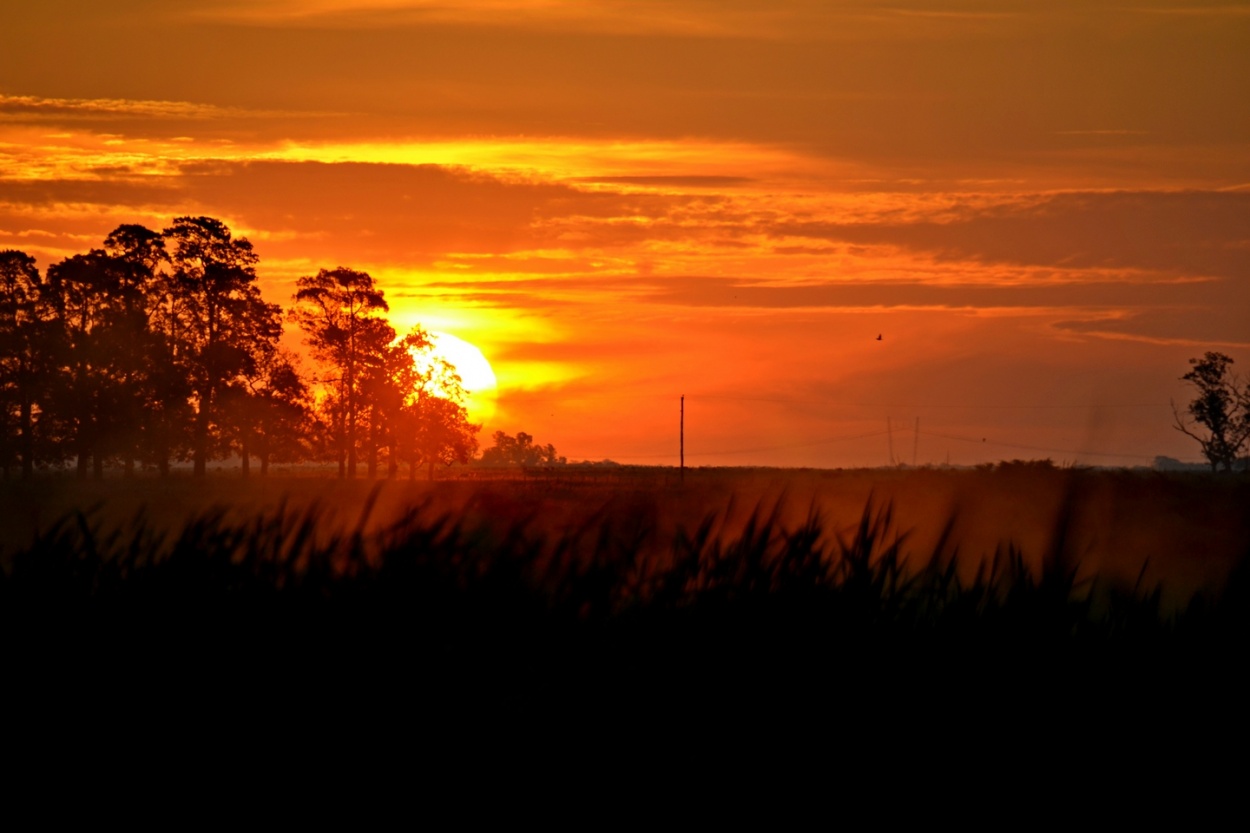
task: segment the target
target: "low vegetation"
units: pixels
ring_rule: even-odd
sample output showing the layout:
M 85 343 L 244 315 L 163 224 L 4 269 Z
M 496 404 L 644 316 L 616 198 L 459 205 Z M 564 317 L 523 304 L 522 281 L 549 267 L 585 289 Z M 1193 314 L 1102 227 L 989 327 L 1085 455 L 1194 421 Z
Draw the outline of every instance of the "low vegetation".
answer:
M 880 491 L 851 513 L 835 516 L 832 503 L 753 487 L 747 477 L 691 472 L 692 487 L 614 488 L 612 496 L 575 484 L 562 497 L 550 480 L 528 495 L 518 484 L 453 484 L 460 490 L 393 493 L 375 486 L 349 515 L 332 511 L 345 492 L 282 496 L 244 511 L 222 502 L 175 521 L 141 512 L 122 517 L 100 506 L 70 511 L 4 554 L 0 598 L 7 657 L 50 641 L 100 674 L 149 676 L 184 661 L 236 680 L 311 674 L 322 685 L 393 685 L 399 678 L 423 697 L 505 697 L 515 708 L 550 707 L 576 691 L 616 703 L 670 689 L 701 698 L 766 689 L 773 698 L 857 686 L 861 693 L 897 698 L 913 690 L 961 692 L 1021 676 L 1058 682 L 1123 677 L 1144 685 L 1214 679 L 1250 636 L 1246 604 L 1250 540 L 1243 522 L 1232 518 L 1216 535 L 1237 553 L 1218 577 L 1184 593 L 1171 592 L 1146 560 L 1090 570 L 1085 514 L 1099 511 L 1099 488 L 1132 496 L 1134 488 L 1226 507 L 1245 499 L 1244 483 L 1222 480 L 1213 499 L 1196 479 L 1115 480 L 1106 474 L 1015 469 L 959 474 L 961 487 L 1012 493 L 1022 477 L 1037 500 L 1056 499 L 1043 546 L 1030 550 L 1008 539 L 981 552 L 971 546 L 954 510 L 928 531 L 908 526 L 885 478 L 846 481 Z M 749 497 L 707 510 L 735 488 Z M 933 491 L 913 472 L 896 483 Z M 782 486 L 802 493 L 806 483 L 796 474 Z

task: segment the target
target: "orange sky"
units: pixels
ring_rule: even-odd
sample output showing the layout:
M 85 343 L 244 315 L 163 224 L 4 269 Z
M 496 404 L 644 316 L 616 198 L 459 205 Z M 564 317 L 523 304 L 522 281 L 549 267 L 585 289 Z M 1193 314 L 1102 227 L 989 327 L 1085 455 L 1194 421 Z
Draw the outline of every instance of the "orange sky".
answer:
M 573 459 L 676 463 L 678 397 L 685 393 L 688 465 L 880 465 L 895 460 L 955 464 L 1043 456 L 1062 462 L 1149 464 L 1156 453 L 1197 460 L 1197 445 L 1172 429 L 1169 400 L 1186 401 L 1187 358 L 1220 349 L 1250 371 L 1250 5 L 1227 3 L 977 0 L 954 2 L 699 0 L 564 2 L 557 0 L 240 0 L 236 2 L 47 0 L 6 11 L 0 34 L 0 248 L 20 248 L 47 265 L 95 246 L 123 221 L 161 228 L 183 213 L 216 215 L 255 244 L 266 298 L 286 305 L 297 277 L 340 265 L 370 271 L 386 291 L 399 329 L 418 322 L 478 344 L 499 376 L 498 403 L 484 430 L 526 431 Z

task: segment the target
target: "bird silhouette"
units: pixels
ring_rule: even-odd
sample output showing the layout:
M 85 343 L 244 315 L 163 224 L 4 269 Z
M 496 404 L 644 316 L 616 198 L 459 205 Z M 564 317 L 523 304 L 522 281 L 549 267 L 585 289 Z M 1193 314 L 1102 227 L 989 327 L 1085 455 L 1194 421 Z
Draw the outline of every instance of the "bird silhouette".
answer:
M 879 334 L 875 340 L 882 341 L 883 337 L 882 334 Z

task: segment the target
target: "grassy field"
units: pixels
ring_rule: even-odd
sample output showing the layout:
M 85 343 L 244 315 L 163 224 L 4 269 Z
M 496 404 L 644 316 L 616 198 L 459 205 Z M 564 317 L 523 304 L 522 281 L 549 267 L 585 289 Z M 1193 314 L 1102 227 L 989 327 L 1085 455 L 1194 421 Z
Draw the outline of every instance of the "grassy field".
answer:
M 992 470 L 829 471 L 691 469 L 682 482 L 668 469 L 562 470 L 430 483 L 343 481 L 312 478 L 81 481 L 52 478 L 0 485 L 0 649 L 14 677 L 169 686 L 171 678 L 234 703 L 236 689 L 277 685 L 299 703 L 311 692 L 429 701 L 496 714 L 569 713 L 588 704 L 679 721 L 673 702 L 799 718 L 798 700 L 812 697 L 850 709 L 1000 709 L 1067 702 L 1072 687 L 1175 700 L 1178 692 L 1207 706 L 1226 695 L 1247 643 L 1250 480 L 1233 477 L 1074 470 L 1011 463 Z
M 961 576 L 968 580 L 997 550 L 1014 545 L 1033 571 L 1058 543 L 1079 568 L 1081 577 L 1161 587 L 1173 606 L 1186 603 L 1197 591 L 1218 592 L 1236 565 L 1250 553 L 1250 480 L 1201 475 L 1057 469 L 1035 464 L 1005 464 L 991 470 L 885 470 L 689 469 L 682 484 L 673 469 L 634 468 L 584 471 L 573 469 L 531 470 L 528 474 L 493 472 L 486 478 L 427 482 L 345 480 L 291 476 L 244 480 L 222 474 L 199 481 L 189 478 L 82 481 L 59 477 L 0 483 L 0 560 L 4 563 L 57 523 L 81 513 L 91 529 L 111 533 L 143 523 L 151 533 L 175 531 L 190 519 L 211 512 L 235 523 L 276 511 L 315 514 L 319 534 L 330 535 L 357 527 L 367 501 L 371 503 L 364 530 L 379 531 L 416 507 L 427 519 L 449 514 L 464 522 L 523 528 L 530 535 L 554 540 L 598 523 L 638 525 L 640 551 L 652 558 L 667 550 L 680 529 L 690 531 L 712 518 L 717 538 L 734 538 L 752 515 L 765 511 L 780 532 L 802 526 L 814 513 L 830 540 L 856 525 L 868 504 L 892 509 L 890 535 L 902 539 L 901 550 L 917 566 L 932 556 L 942 537 L 945 555 L 956 555 Z

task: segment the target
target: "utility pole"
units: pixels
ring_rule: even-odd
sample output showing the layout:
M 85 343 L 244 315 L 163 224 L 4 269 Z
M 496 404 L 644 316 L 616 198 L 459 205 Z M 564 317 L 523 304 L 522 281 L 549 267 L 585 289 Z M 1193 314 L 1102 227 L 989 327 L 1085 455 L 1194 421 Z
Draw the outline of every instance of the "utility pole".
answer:
M 679 483 L 684 484 L 684 395 L 681 395 L 680 400 L 679 442 L 679 459 L 680 463 L 679 472 Z

